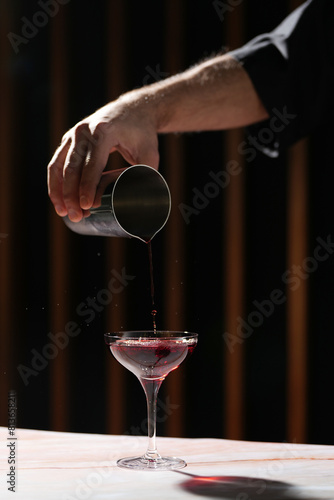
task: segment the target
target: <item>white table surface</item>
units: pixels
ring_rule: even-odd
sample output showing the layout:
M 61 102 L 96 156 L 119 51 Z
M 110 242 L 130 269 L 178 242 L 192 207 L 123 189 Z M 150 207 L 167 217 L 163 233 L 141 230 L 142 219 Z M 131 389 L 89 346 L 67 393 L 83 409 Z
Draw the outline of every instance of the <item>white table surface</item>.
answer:
M 145 452 L 147 443 L 146 437 L 67 433 L 20 429 L 15 430 L 15 492 L 8 491 L 7 476 L 9 471 L 8 456 L 10 437 L 6 428 L 0 428 L 0 499 L 12 499 L 37 500 L 41 499 L 72 500 L 153 499 L 157 500 L 213 498 L 232 500 L 307 500 L 334 499 L 334 446 L 312 445 L 300 445 L 288 443 L 264 443 L 211 439 L 157 438 L 159 452 L 163 455 L 172 455 L 184 458 L 189 465 L 180 472 L 171 471 L 155 472 L 130 471 L 116 467 L 116 460 L 123 456 L 140 455 Z

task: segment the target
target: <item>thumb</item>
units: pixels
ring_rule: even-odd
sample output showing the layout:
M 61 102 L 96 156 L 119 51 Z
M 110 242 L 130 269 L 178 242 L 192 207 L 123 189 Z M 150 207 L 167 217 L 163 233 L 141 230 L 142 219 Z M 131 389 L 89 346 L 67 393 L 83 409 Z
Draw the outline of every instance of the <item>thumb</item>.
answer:
M 130 165 L 144 164 L 153 168 L 158 169 L 160 157 L 158 149 L 158 141 L 156 137 L 154 142 L 146 145 L 142 144 L 133 151 L 131 151 L 121 145 L 115 146 L 117 150 Z

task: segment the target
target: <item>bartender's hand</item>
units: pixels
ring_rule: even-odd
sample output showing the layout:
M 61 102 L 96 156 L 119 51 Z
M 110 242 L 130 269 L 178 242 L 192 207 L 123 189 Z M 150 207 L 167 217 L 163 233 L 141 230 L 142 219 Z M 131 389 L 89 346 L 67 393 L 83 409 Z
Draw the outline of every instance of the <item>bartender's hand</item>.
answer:
M 126 161 L 132 164 L 146 164 L 157 169 L 159 160 L 157 133 L 186 132 L 205 130 L 220 130 L 248 125 L 268 118 L 268 114 L 261 101 L 251 81 L 243 67 L 228 54 L 216 56 L 184 72 L 126 94 L 79 123 L 65 134 L 48 167 L 49 194 L 58 214 L 63 216 L 67 214 L 73 222 L 78 222 L 93 205 L 96 194 L 100 195 L 99 183 L 109 155 L 112 151 L 119 151 Z
M 48 183 L 49 195 L 57 213 L 61 216 L 68 215 L 73 222 L 78 222 L 93 205 L 99 183 L 110 153 L 118 151 L 129 164 L 145 164 L 158 169 L 159 158 L 157 133 L 153 109 L 138 92 L 134 91 L 121 97 L 117 100 L 108 104 L 77 124 L 64 135 L 48 166 Z

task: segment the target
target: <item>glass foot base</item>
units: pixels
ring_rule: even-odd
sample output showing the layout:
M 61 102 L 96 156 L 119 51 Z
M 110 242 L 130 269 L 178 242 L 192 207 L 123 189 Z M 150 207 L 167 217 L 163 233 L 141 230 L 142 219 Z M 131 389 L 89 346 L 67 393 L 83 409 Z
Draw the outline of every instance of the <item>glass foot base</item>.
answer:
M 159 471 L 164 470 L 170 470 L 183 468 L 187 465 L 185 461 L 181 459 L 174 457 L 162 457 L 155 459 L 150 459 L 143 456 L 135 457 L 124 458 L 117 461 L 117 466 L 134 470 L 155 470 Z

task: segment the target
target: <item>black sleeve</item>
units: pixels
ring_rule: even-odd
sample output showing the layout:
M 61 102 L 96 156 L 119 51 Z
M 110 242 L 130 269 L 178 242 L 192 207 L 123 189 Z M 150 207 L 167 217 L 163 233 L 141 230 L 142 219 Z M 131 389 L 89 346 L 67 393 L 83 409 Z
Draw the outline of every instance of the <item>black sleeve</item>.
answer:
M 280 150 L 287 147 L 310 133 L 317 127 L 332 119 L 334 107 L 334 0 L 308 0 L 292 13 L 271 33 L 260 35 L 239 49 L 229 53 L 241 63 L 249 75 L 270 117 L 267 121 L 250 127 L 250 132 L 257 135 L 264 151 L 271 156 L 277 156 Z M 269 128 L 272 133 L 261 133 Z

